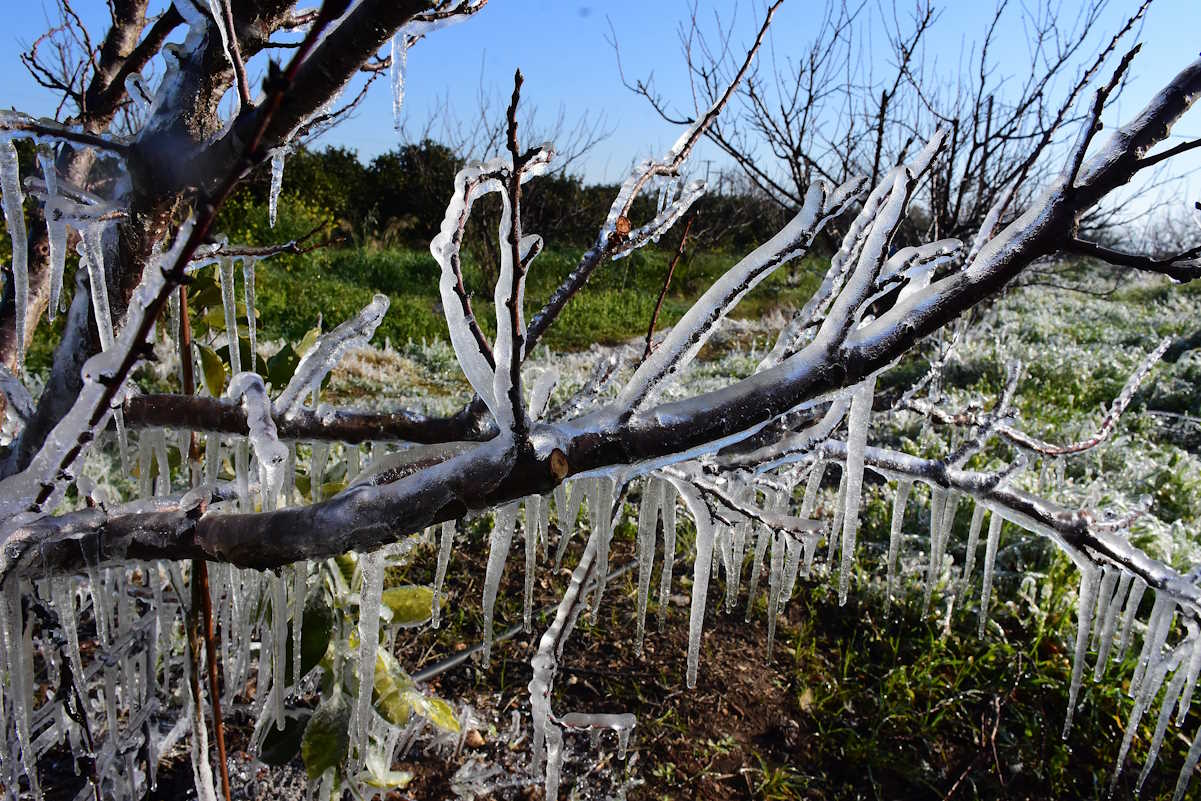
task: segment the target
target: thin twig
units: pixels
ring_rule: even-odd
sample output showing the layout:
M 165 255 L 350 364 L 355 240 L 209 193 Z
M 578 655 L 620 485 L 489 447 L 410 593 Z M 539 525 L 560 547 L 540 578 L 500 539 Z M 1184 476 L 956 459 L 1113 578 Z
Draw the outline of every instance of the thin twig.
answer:
M 658 317 L 676 267 L 683 254 L 690 230 L 696 216 L 694 212 L 687 221 L 676 252 L 670 262 L 648 326 L 643 357 L 649 357 L 653 348 L 652 340 Z
M 226 29 L 229 52 L 236 78 L 237 88 L 242 108 L 248 108 L 252 102 L 245 67 L 241 53 L 230 0 L 221 0 L 221 7 L 223 18 L 223 23 Z

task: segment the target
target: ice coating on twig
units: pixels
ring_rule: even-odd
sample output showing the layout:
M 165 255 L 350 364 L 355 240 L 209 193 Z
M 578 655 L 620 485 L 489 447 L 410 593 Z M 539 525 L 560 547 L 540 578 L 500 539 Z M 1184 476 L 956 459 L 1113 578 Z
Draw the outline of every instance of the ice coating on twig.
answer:
M 636 409 L 646 400 L 654 387 L 672 372 L 680 370 L 690 362 L 715 330 L 715 325 L 750 291 L 779 266 L 804 254 L 821 228 L 853 198 L 858 182 L 853 180 L 830 192 L 824 182 L 816 182 L 808 192 L 802 209 L 773 237 L 740 261 L 709 287 L 638 368 L 618 397 L 616 404 L 620 409 Z
M 0 363 L 0 390 L 7 402 L 6 411 L 22 422 L 27 421 L 34 411 L 34 402 L 28 390 L 17 376 L 12 373 L 6 366 Z
M 152 260 L 143 273 L 141 281 L 133 292 L 125 323 L 114 347 L 88 359 L 81 370 L 83 383 L 73 405 L 47 436 L 43 445 L 25 470 L 0 480 L 0 520 L 6 521 L 6 526 L 20 525 L 23 518 L 17 517 L 19 512 L 53 509 L 61 500 L 67 487 L 78 473 L 78 466 L 94 438 L 93 433 L 106 426 L 113 409 L 104 407 L 94 425 L 91 418 L 93 410 L 103 406 L 102 399 L 108 397 L 108 388 L 104 382 L 117 371 L 124 353 L 135 347 L 134 338 L 147 308 L 158 294 L 166 280 L 163 267 L 173 263 L 191 228 L 190 222 L 181 226 L 172 249 Z M 7 552 L 0 556 L 0 575 L 7 569 L 9 556 Z
M 531 662 L 533 674 L 528 686 L 533 724 L 532 769 L 536 771 L 541 764 L 545 748 L 546 763 L 545 774 L 546 799 L 557 799 L 562 763 L 562 735 L 550 707 L 550 696 L 559 658 L 561 658 L 566 641 L 586 602 L 586 585 L 590 576 L 594 575 L 597 538 L 597 533 L 593 532 L 573 573 L 568 587 L 560 601 L 553 623 L 540 638 L 538 648 Z
M 501 507 L 497 510 L 490 538 L 489 554 L 483 588 L 484 644 L 482 660 L 485 667 L 489 666 L 493 636 L 493 615 L 495 603 L 508 555 L 515 527 L 517 508 L 518 503 L 514 502 Z
M 853 567 L 857 531 L 859 524 L 859 512 L 862 495 L 863 461 L 875 387 L 875 377 L 871 376 L 854 389 L 848 420 L 847 458 L 845 471 L 846 479 L 844 526 L 842 533 L 842 547 L 839 581 L 839 606 L 845 605 L 849 588 L 850 577 Z M 831 536 L 839 535 L 836 530 Z
M 252 372 L 240 372 L 231 379 L 227 393 L 228 397 L 236 400 L 240 398 L 245 407 L 250 442 L 257 460 L 263 509 L 267 511 L 276 508 L 283 485 L 288 453 L 288 448 L 279 441 L 276 427 L 272 414 L 272 406 L 261 376 Z
M 58 177 L 53 152 L 38 148 L 38 159 L 47 186 L 47 196 L 44 213 L 46 221 L 48 241 L 48 258 L 50 267 L 49 290 L 47 311 L 48 319 L 53 321 L 57 314 L 61 296 L 67 246 L 66 241 L 67 234 L 66 225 L 59 210 Z
M 353 348 L 365 346 L 383 319 L 390 302 L 387 295 L 376 294 L 371 302 L 356 315 L 319 337 L 312 347 L 302 356 L 292 377 L 282 393 L 275 400 L 275 413 L 287 416 L 293 414 L 303 404 L 304 396 L 332 370 L 346 351 Z

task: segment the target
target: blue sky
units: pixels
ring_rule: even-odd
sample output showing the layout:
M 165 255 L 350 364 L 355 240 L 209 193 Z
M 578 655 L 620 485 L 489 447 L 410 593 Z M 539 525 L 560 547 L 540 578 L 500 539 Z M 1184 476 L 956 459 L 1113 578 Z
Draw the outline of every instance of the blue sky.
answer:
M 544 121 L 562 112 L 569 121 L 584 115 L 603 116 L 613 132 L 579 167 L 589 180 L 617 179 L 632 161 L 668 147 L 679 131 L 660 120 L 644 101 L 621 86 L 613 50 L 607 41 L 611 23 L 617 34 L 627 78 L 645 78 L 653 73 L 658 91 L 688 111 L 692 105 L 677 35 L 678 25 L 688 17 L 691 0 L 493 0 L 472 20 L 438 32 L 418 44 L 409 55 L 404 115 L 409 131 L 417 131 L 446 103 L 460 117 L 470 117 L 482 88 L 498 97 L 510 90 L 512 72 L 519 66 L 526 76 L 524 102 L 536 104 Z M 1157 87 L 1197 56 L 1201 46 L 1201 0 L 1154 0 L 1140 36 L 1145 45 L 1133 68 L 1134 80 L 1107 122 L 1112 123 L 1141 106 Z M 8 26 L 0 38 L 0 103 L 37 114 L 53 113 L 53 98 L 35 86 L 18 61 L 19 51 L 46 28 L 46 14 L 37 7 L 41 0 L 0 0 Z M 953 71 L 981 35 L 993 8 L 991 0 L 936 3 L 940 16 L 928 41 L 927 61 Z M 323 142 L 350 146 L 366 159 L 396 145 L 387 80 L 379 80 L 357 115 L 323 138 Z M 808 45 L 822 6 L 816 0 L 788 0 L 779 12 L 768 43 L 779 59 Z M 734 42 L 749 42 L 762 14 L 762 0 L 698 0 L 701 23 L 712 33 L 718 24 L 731 29 Z M 1014 13 L 997 37 L 1001 73 L 1018 77 L 1030 69 L 1026 34 Z M 1136 5 L 1114 0 L 1105 12 L 1099 30 L 1114 31 Z M 102 0 L 76 0 L 76 8 L 99 31 L 108 14 Z M 1181 124 L 1178 134 L 1201 135 L 1201 113 L 1195 112 Z M 1080 0 L 1060 0 L 1062 21 L 1079 17 Z M 887 68 L 887 48 L 868 49 L 864 56 L 881 69 Z M 702 148 L 696 159 L 721 157 Z M 909 6 L 905 0 L 895 0 L 903 15 Z M 253 64 L 252 72 L 262 72 L 262 64 Z

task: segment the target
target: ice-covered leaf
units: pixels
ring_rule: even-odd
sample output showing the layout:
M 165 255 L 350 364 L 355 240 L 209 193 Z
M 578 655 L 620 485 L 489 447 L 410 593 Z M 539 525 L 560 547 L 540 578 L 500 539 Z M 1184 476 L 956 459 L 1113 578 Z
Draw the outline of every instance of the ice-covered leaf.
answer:
M 391 624 L 403 626 L 413 626 L 422 624 L 429 620 L 432 612 L 433 590 L 429 586 L 411 585 L 386 589 L 382 594 L 382 602 L 392 612 Z
M 301 754 L 309 779 L 314 780 L 321 776 L 327 769 L 335 767 L 344 760 L 348 752 L 351 705 L 343 693 L 336 691 L 324 700 L 313 714 L 305 728 L 301 744 Z

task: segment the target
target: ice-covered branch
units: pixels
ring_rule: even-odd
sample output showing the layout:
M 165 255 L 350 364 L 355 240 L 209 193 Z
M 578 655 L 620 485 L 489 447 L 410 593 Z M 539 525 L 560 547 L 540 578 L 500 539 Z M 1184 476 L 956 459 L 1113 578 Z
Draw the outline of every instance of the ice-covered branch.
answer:
M 286 418 L 292 416 L 303 403 L 306 395 L 321 383 L 347 350 L 365 345 L 382 321 L 390 302 L 388 296 L 376 293 L 371 302 L 354 317 L 341 323 L 331 331 L 320 336 L 310 349 L 303 354 L 288 384 L 275 401 L 275 411 Z
M 818 233 L 854 199 L 862 180 L 853 180 L 831 191 L 823 182 L 815 183 L 807 195 L 805 204 L 795 217 L 772 238 L 736 264 L 712 284 L 642 363 L 619 396 L 616 406 L 626 410 L 636 409 L 645 402 L 654 387 L 671 373 L 688 365 L 713 332 L 716 324 L 728 314 L 741 299 L 779 266 L 805 254 Z
M 701 117 L 691 122 L 671 148 L 659 160 L 646 160 L 637 165 L 620 187 L 593 247 L 583 255 L 576 267 L 560 284 L 529 325 L 526 347 L 531 349 L 558 316 L 568 301 L 581 290 L 597 267 L 606 259 L 621 256 L 646 243 L 655 240 L 680 218 L 703 192 L 704 184 L 695 181 L 649 223 L 634 231 L 628 215 L 637 196 L 654 177 L 671 178 L 678 176 L 696 144 L 717 119 L 750 68 L 770 26 L 771 21 L 782 0 L 777 0 L 769 8 L 756 37 L 736 75 Z

